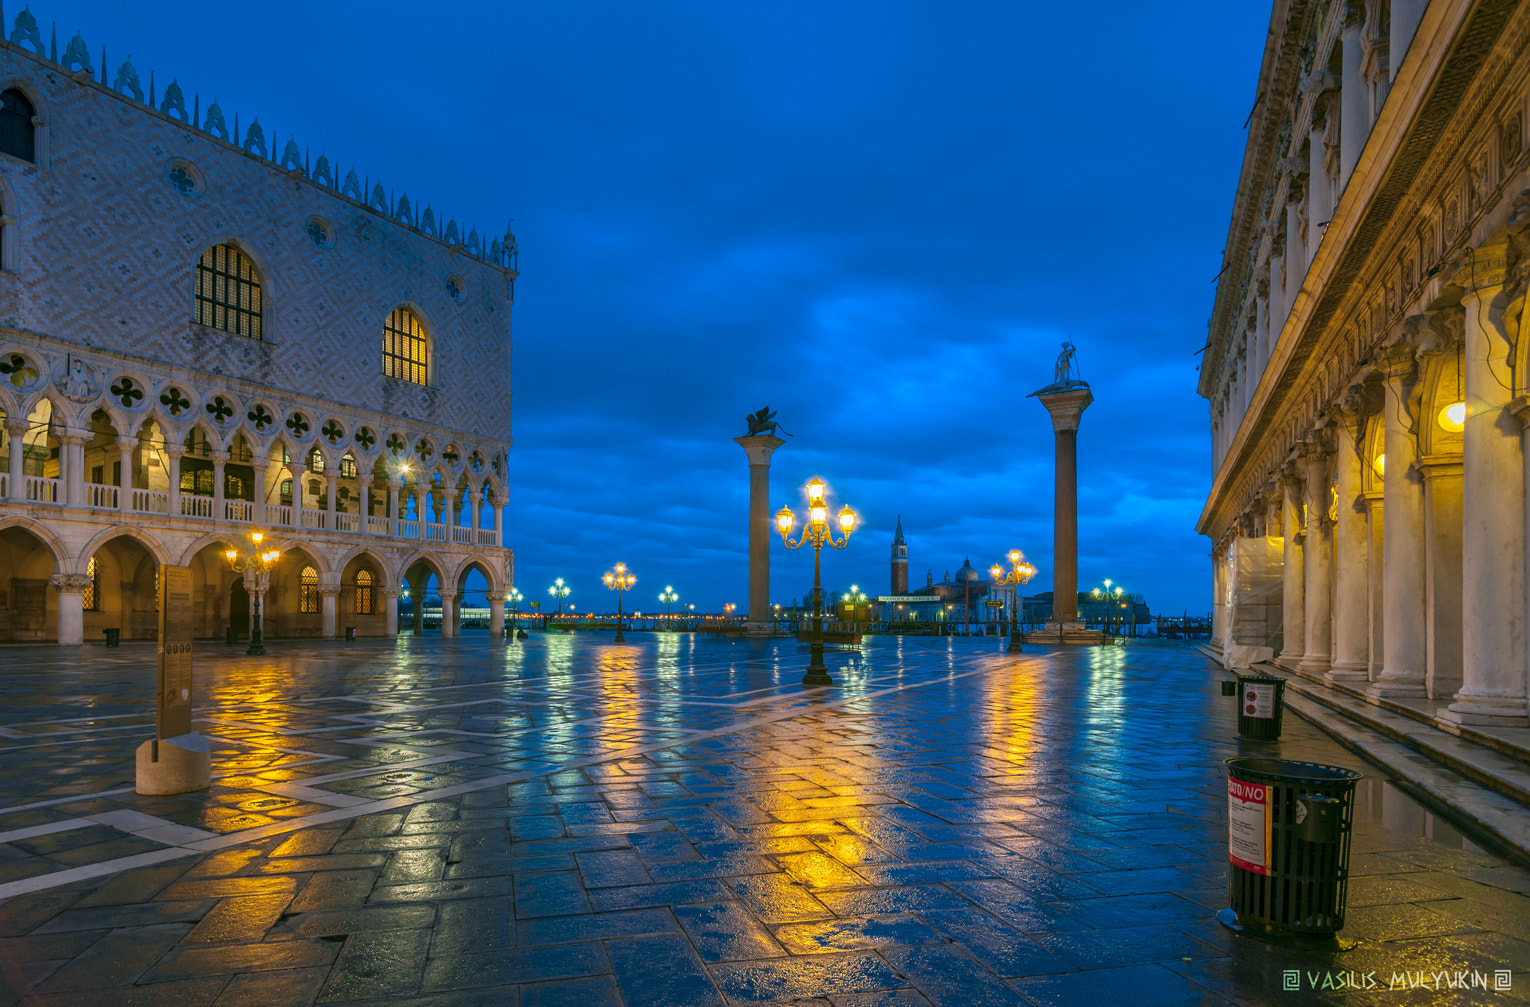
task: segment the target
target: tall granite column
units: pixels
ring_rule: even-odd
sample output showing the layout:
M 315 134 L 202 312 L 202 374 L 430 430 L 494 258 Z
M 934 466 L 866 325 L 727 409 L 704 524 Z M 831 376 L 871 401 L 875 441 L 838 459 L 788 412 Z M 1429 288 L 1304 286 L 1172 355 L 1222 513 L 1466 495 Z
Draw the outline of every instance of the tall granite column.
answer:
M 1078 628 L 1077 590 L 1077 433 L 1083 412 L 1093 401 L 1088 384 L 1073 381 L 1068 388 L 1034 393 L 1051 415 L 1055 437 L 1053 621 L 1061 631 Z
M 769 587 L 770 539 L 772 533 L 769 479 L 769 468 L 772 454 L 786 442 L 772 434 L 735 438 L 735 442 L 745 450 L 750 468 L 748 604 L 746 630 L 751 635 L 771 635 L 773 625 L 770 615 Z

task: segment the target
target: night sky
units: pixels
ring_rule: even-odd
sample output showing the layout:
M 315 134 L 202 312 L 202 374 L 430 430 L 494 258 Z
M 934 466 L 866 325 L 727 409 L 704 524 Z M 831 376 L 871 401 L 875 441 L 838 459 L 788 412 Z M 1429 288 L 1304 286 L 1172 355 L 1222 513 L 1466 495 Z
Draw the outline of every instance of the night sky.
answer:
M 773 3 L 687 2 L 127 4 L 105 0 L 41 0 L 31 6 L 46 33 L 56 20 L 61 45 L 78 29 L 112 75 L 123 58 L 233 112 L 310 148 L 493 235 L 513 216 L 522 272 L 514 312 L 514 434 L 507 544 L 516 551 L 518 587 L 535 600 L 561 575 L 580 609 L 615 607 L 598 577 L 620 559 L 639 576 L 631 607 L 650 607 L 666 583 L 703 611 L 746 602 L 748 465 L 738 445 L 747 413 L 768 403 L 791 434 L 772 465 L 772 508 L 800 502 L 799 486 L 816 473 L 862 516 L 848 549 L 824 555 L 824 587 L 887 591 L 890 537 L 901 512 L 914 586 L 971 561 L 982 570 L 1016 546 L 1041 570 L 1027 593 L 1051 589 L 1052 436 L 1044 408 L 1024 396 L 1050 381 L 1060 341 L 1071 336 L 1095 399 L 1080 429 L 1080 588 L 1113 578 L 1163 612 L 1210 610 L 1209 543 L 1192 530 L 1209 486 L 1208 411 L 1194 389 L 1269 16 L 1266 4 L 1188 0 L 1172 4 L 907 3 L 896 0 Z M 785 604 L 811 587 L 811 550 L 789 553 L 775 541 L 771 600 Z

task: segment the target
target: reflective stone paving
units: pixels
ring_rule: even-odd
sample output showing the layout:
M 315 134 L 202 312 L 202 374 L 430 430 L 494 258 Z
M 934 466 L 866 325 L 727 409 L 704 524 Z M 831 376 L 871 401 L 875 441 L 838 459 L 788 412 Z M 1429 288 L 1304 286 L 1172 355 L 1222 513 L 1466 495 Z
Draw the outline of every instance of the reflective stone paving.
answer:
M 1316 729 L 1291 716 L 1278 746 L 1241 742 L 1211 663 L 1180 647 L 1058 648 L 1009 658 L 998 641 L 876 638 L 860 651 L 829 654 L 837 686 L 811 693 L 797 684 L 807 654 L 792 641 L 750 642 L 636 634 L 628 645 L 574 636 L 273 645 L 264 660 L 210 645 L 198 652 L 197 728 L 214 740 L 215 786 L 208 794 L 142 798 L 132 791 L 134 748 L 152 732 L 153 649 L 4 648 L 0 731 L 0 1004 L 382 1004 L 676 1007 L 733 1003 L 877 1005 L 1099 1004 L 1125 995 L 1133 1004 L 1514 1003 L 1530 999 L 1530 872 L 1474 847 Z M 1272 948 L 1226 932 L 1213 917 L 1227 902 L 1225 757 L 1271 754 L 1362 769 L 1346 934 L 1362 943 L 1344 955 Z M 1447 989 L 1472 972 L 1509 990 Z

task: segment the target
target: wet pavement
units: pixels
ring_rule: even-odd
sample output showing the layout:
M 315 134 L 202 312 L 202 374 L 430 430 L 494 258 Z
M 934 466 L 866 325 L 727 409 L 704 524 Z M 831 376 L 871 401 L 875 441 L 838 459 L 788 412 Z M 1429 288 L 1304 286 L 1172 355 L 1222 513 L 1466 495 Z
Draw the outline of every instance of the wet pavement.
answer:
M 0 1004 L 386 1004 L 675 1007 L 721 1004 L 943 1005 L 1240 1004 L 1510 1004 L 1530 999 L 1530 871 L 1477 846 L 1308 723 L 1288 715 L 1280 743 L 1240 742 L 1213 664 L 1177 645 L 1040 649 L 1011 658 L 996 639 L 869 638 L 864 649 L 828 654 L 835 687 L 808 692 L 798 684 L 807 652 L 796 644 L 634 634 L 626 646 L 596 637 L 272 643 L 265 659 L 209 644 L 197 651 L 197 728 L 213 740 L 215 785 L 209 793 L 145 798 L 132 792 L 134 748 L 152 734 L 153 648 L 0 648 Z M 1224 930 L 1213 915 L 1227 904 L 1226 759 L 1243 754 L 1299 759 L 1360 769 L 1346 936 L 1360 943 L 1346 954 L 1272 947 Z

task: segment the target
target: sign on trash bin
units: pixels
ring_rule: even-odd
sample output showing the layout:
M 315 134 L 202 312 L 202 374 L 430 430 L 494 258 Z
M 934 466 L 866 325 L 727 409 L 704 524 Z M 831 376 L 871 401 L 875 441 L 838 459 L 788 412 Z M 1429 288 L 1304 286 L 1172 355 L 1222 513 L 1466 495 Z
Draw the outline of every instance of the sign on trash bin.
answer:
M 1268 873 L 1268 853 L 1270 845 L 1269 786 L 1249 783 L 1232 778 L 1228 779 L 1229 831 L 1229 861 L 1247 871 L 1263 875 Z
M 1255 683 L 1251 682 L 1244 685 L 1243 692 L 1244 716 L 1260 719 L 1273 719 L 1275 715 L 1275 683 Z

